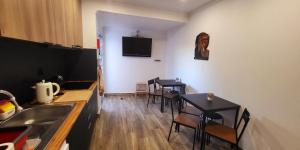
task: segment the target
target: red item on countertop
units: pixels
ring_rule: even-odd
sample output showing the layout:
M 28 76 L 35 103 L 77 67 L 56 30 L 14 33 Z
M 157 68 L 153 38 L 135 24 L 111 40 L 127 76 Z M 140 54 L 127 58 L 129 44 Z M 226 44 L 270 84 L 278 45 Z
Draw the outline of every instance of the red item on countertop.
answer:
M 0 128 L 0 143 L 14 143 L 14 146 L 15 150 L 22 150 L 23 147 L 26 143 L 27 137 L 28 139 L 29 131 L 31 130 L 31 126 L 20 126 L 16 127 L 12 127 L 4 128 Z

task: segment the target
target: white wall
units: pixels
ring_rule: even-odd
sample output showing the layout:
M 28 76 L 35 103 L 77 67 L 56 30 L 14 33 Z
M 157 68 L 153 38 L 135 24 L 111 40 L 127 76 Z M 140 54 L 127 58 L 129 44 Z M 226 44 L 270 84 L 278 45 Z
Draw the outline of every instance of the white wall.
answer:
M 105 50 L 104 51 L 104 73 L 105 93 L 135 93 L 135 86 L 137 82 L 146 82 L 150 79 L 158 76 L 162 78 L 164 77 L 164 55 L 166 43 L 166 35 L 167 34 L 155 31 L 140 30 L 141 36 L 149 38 L 152 38 L 152 58 L 134 57 L 126 57 L 122 56 L 122 36 L 136 36 L 136 29 L 116 28 L 109 28 L 105 27 L 104 30 Z M 155 62 L 154 59 L 160 59 L 160 62 Z
M 172 21 L 181 22 L 183 23 L 187 21 L 187 16 L 185 13 L 181 13 L 177 12 L 151 8 L 147 7 L 137 6 L 139 5 L 133 5 L 122 3 L 108 1 L 98 0 L 82 0 L 82 13 L 83 35 L 83 47 L 88 48 L 96 48 L 97 31 L 96 22 L 96 15 L 97 11 L 101 11 L 115 13 L 137 16 L 153 18 Z
M 203 92 L 212 91 L 217 95 L 242 105 L 250 110 L 252 117 L 249 127 L 243 138 L 242 147 L 247 150 L 300 150 L 300 89 L 300 21 L 300 0 L 294 0 L 285 1 L 281 0 L 220 0 L 203 7 L 192 15 L 189 22 L 181 28 L 173 31 L 168 34 L 167 41 L 167 71 L 166 75 L 168 78 L 181 77 L 183 81 L 190 85 L 195 92 Z M 210 61 L 194 60 L 194 44 L 196 35 L 203 31 L 209 33 L 211 37 L 210 46 Z

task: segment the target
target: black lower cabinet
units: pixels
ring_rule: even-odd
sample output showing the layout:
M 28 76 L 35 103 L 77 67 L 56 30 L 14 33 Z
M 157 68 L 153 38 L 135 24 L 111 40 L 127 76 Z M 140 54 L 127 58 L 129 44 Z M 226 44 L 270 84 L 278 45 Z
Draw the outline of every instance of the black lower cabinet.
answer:
M 91 97 L 89 101 L 85 106 L 77 119 L 70 132 L 67 138 L 67 142 L 69 143 L 70 149 L 71 150 L 88 150 L 89 148 L 90 143 L 97 115 L 98 108 L 97 99 L 97 88 L 95 88 Z

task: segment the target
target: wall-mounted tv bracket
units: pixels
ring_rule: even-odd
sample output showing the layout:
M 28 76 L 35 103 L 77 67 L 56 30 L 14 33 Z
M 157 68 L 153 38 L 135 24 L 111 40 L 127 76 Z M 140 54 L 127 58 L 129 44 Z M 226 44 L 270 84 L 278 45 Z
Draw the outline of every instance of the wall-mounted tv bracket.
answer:
M 140 30 L 137 30 L 136 33 L 136 37 L 138 38 L 142 37 L 140 35 Z

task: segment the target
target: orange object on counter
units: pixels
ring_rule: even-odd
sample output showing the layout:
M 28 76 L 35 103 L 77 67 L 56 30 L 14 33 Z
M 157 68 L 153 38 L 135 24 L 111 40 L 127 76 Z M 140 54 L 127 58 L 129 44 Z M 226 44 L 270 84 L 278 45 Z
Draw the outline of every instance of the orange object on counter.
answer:
M 1 100 L 0 103 L 0 113 L 5 113 L 13 109 L 15 109 L 15 105 L 13 104 L 8 100 Z

